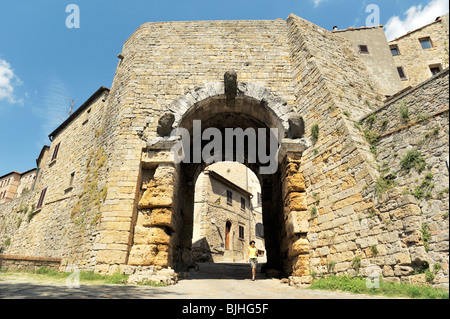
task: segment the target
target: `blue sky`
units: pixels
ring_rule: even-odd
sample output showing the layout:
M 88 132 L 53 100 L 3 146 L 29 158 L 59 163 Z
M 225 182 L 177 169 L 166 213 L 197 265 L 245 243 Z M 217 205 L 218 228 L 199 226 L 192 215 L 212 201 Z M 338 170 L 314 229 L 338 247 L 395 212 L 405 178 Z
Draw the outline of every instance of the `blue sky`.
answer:
M 111 86 L 118 60 L 117 56 L 128 37 L 143 23 L 155 21 L 225 20 L 250 20 L 286 18 L 293 13 L 329 30 L 336 25 L 342 28 L 366 25 L 366 7 L 372 3 L 380 7 L 380 23 L 387 27 L 389 34 L 402 33 L 433 21 L 437 16 L 448 12 L 448 0 L 369 0 L 365 1 L 343 0 L 250 0 L 228 0 L 224 1 L 208 0 L 161 1 L 145 0 L 17 0 L 3 2 L 0 6 L 0 176 L 13 171 L 23 172 L 36 166 L 35 161 L 42 147 L 49 144 L 48 135 L 67 118 L 72 98 L 75 100 L 75 109 L 82 104 L 101 86 Z M 73 3 L 80 8 L 80 29 L 70 29 L 66 28 L 66 6 Z

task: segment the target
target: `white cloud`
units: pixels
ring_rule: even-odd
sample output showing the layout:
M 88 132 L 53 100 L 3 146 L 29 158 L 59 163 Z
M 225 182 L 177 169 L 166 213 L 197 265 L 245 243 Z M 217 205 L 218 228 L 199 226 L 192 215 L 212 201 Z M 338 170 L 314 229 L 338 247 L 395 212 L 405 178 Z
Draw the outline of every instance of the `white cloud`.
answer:
M 21 80 L 15 75 L 12 69 L 10 64 L 4 60 L 0 59 L 0 100 L 6 100 L 12 104 L 23 104 L 23 99 L 17 99 L 14 94 L 14 87 L 23 84 Z
M 398 16 L 391 17 L 385 26 L 385 30 L 388 41 L 391 41 L 398 37 L 432 22 L 439 16 L 441 16 L 449 12 L 449 4 L 448 0 L 432 0 L 424 7 L 421 5 L 413 6 L 406 11 L 404 21 Z
M 313 0 L 314 4 L 314 7 L 318 7 L 321 3 L 325 1 L 326 0 Z

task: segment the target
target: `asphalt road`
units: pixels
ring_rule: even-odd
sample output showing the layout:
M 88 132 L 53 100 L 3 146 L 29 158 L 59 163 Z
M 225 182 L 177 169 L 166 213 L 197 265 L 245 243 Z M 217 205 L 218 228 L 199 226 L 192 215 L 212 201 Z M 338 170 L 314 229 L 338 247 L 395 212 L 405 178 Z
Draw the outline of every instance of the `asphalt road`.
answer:
M 177 285 L 166 287 L 160 287 L 112 285 L 93 285 L 81 283 L 80 288 L 68 288 L 63 281 L 58 282 L 34 280 L 17 276 L 0 275 L 0 299 L 36 299 L 40 298 L 49 299 L 109 299 L 113 298 L 120 299 L 185 299 L 189 300 L 198 299 L 383 299 L 384 297 L 365 296 L 342 292 L 334 292 L 314 290 L 292 287 L 276 279 L 267 278 L 264 274 L 258 271 L 256 281 L 251 281 L 251 271 L 248 264 L 240 263 L 220 263 L 216 264 L 206 263 L 200 265 L 199 272 L 190 272 L 188 278 L 180 279 Z

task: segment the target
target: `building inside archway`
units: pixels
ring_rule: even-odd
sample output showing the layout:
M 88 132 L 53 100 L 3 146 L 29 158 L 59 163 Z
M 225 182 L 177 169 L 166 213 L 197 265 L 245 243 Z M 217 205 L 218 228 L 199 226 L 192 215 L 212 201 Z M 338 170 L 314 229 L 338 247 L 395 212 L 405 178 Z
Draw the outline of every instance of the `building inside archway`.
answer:
M 206 167 L 199 176 L 195 185 L 194 206 L 194 220 L 192 244 L 192 257 L 194 262 L 238 262 L 246 260 L 247 248 L 250 241 L 254 240 L 259 251 L 259 261 L 263 262 L 266 260 L 262 210 L 262 199 L 260 182 L 255 174 L 245 166 L 236 162 L 219 162 Z

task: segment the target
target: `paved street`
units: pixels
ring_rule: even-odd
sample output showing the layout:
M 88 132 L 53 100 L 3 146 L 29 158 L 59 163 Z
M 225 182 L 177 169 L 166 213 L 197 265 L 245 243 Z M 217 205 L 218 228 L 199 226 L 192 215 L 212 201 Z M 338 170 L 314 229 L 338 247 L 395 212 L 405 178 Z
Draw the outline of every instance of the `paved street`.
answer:
M 265 275 L 258 272 L 256 281 L 251 281 L 250 267 L 246 264 L 222 264 L 200 264 L 200 272 L 190 272 L 190 278 L 180 280 L 177 285 L 168 287 L 158 287 L 111 285 L 88 285 L 81 283 L 80 288 L 69 288 L 62 282 L 42 282 L 26 280 L 16 277 L 0 275 L 0 298 L 26 299 L 31 298 L 105 299 L 115 298 L 124 299 L 378 299 L 379 297 L 356 295 L 349 293 L 320 291 L 291 287 L 277 279 L 268 279 Z

